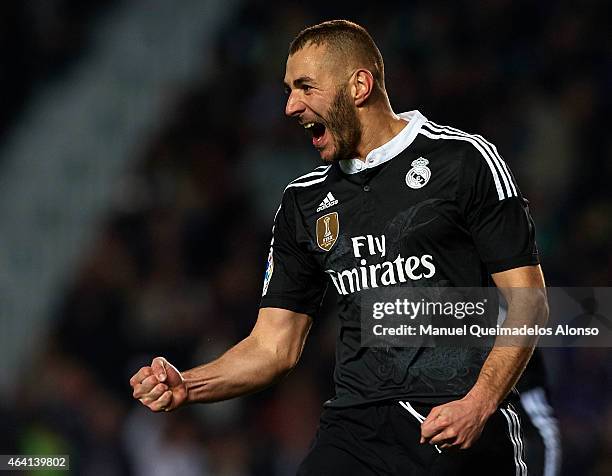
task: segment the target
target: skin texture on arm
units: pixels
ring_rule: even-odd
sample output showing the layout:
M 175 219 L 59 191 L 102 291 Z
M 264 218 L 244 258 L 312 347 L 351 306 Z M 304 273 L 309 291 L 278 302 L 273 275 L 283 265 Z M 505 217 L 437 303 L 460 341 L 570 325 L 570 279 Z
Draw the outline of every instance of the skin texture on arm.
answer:
M 250 393 L 263 389 L 285 375 L 297 364 L 312 322 L 310 316 L 283 309 L 273 308 L 264 308 L 259 311 L 258 319 L 250 335 L 232 347 L 220 357 L 211 362 L 181 373 L 165 359 L 160 357 L 153 359 L 151 366 L 143 367 L 131 378 L 130 383 L 134 389 L 133 396 L 153 411 L 169 411 L 188 403 L 221 401 Z
M 497 407 L 507 395 L 520 377 L 533 351 L 537 338 L 532 336 L 515 339 L 505 337 L 499 338 L 484 364 L 479 375 L 477 382 L 469 393 L 483 401 L 488 400 Z M 508 314 L 505 322 L 508 326 L 519 327 L 524 324 L 530 326 L 537 324 L 541 326 L 546 324 L 548 312 L 544 282 L 540 266 L 517 269 L 493 275 L 494 281 L 508 302 Z
M 433 408 L 421 427 L 421 443 L 438 444 L 441 448 L 454 447 L 465 449 L 469 447 L 478 439 L 486 422 L 507 395 L 518 380 L 532 354 L 537 338 L 524 339 L 519 342 L 497 337 L 496 343 L 483 365 L 476 383 L 464 398 Z M 544 280 L 540 265 L 522 267 L 499 273 L 493 274 L 494 281 L 508 302 L 508 313 L 504 325 L 515 327 L 525 324 L 531 326 L 535 324 L 545 325 L 548 315 Z

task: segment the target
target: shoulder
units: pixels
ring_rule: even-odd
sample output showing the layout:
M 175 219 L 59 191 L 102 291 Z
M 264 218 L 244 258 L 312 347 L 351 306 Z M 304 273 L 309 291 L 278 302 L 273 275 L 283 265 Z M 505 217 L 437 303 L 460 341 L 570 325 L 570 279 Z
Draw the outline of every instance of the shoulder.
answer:
M 469 133 L 453 127 L 438 124 L 428 120 L 422 127 L 420 132 L 431 140 L 441 142 L 451 149 L 453 154 L 460 162 L 462 175 L 467 182 L 483 180 L 491 180 L 494 185 L 500 199 L 517 196 L 517 190 L 510 170 L 495 145 L 486 139 L 482 135 Z
M 325 181 L 329 175 L 332 165 L 322 165 L 313 169 L 313 170 L 294 179 L 285 187 L 285 191 L 286 191 L 292 188 L 298 189 L 310 187 L 315 186 Z
M 315 168 L 311 171 L 296 178 L 287 184 L 284 190 L 284 197 L 290 196 L 295 197 L 311 191 L 316 191 L 321 188 L 328 178 L 332 169 L 332 165 L 323 165 Z
M 319 195 L 322 187 L 324 187 L 332 171 L 333 165 L 322 165 L 315 168 L 311 171 L 296 178 L 289 182 L 284 189 L 281 205 L 285 207 L 290 206 L 295 206 L 302 208 L 305 202 L 309 202 L 311 198 Z
M 461 158 L 465 157 L 468 161 L 473 160 L 478 160 L 490 155 L 493 150 L 497 151 L 494 145 L 484 139 L 481 135 L 469 133 L 447 125 L 441 125 L 427 119 L 424 123 L 418 133 L 427 138 L 439 147 L 445 147 L 454 152 Z

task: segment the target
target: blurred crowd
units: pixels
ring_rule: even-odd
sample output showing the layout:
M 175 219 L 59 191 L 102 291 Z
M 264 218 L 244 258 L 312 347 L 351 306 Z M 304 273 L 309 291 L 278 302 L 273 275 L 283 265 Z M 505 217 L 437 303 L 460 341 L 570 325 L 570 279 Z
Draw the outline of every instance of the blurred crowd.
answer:
M 116 198 L 96 239 L 83 254 L 52 317 L 52 330 L 33 367 L 25 370 L 12 402 L 3 402 L 0 416 L 7 431 L 0 434 L 2 453 L 70 453 L 75 475 L 157 475 L 282 476 L 293 474 L 313 437 L 322 403 L 331 396 L 335 333 L 333 295 L 314 325 L 302 359 L 295 371 L 276 387 L 239 400 L 188 408 L 169 414 L 152 415 L 131 399 L 129 376 L 156 355 L 163 355 L 182 370 L 212 359 L 249 332 L 256 317 L 273 216 L 286 182 L 318 165 L 316 156 L 294 121 L 285 119 L 282 80 L 288 43 L 303 27 L 325 19 L 344 17 L 364 24 L 377 42 L 385 59 L 387 88 L 396 113 L 416 109 L 437 122 L 482 134 L 498 146 L 530 202 L 547 282 L 559 286 L 609 285 L 612 276 L 612 204 L 608 184 L 612 176 L 612 136 L 607 132 L 612 90 L 612 55 L 608 23 L 612 10 L 608 2 L 530 2 L 503 0 L 476 2 L 375 2 L 348 10 L 344 5 L 311 4 L 306 7 L 271 0 L 246 2 L 215 42 L 215 68 L 176 93 L 170 107 L 117 188 Z M 552 399 L 563 429 L 564 475 L 612 475 L 612 374 L 609 349 L 550 349 Z M 9 24 L 4 15 L 12 3 L 0 6 L 1 33 L 34 55 L 25 60 L 9 41 L 0 42 L 5 51 L 2 67 L 22 77 L 20 95 L 0 117 L 0 136 L 18 116 L 19 108 L 39 81 L 67 56 L 73 59 L 88 16 L 105 9 L 72 10 L 76 1 L 48 2 L 65 7 L 49 28 Z M 31 15 L 46 2 L 23 2 L 32 5 Z M 14 80 L 1 75 L 3 89 Z
M 61 76 L 80 55 L 87 50 L 91 23 L 107 8 L 115 4 L 116 0 L 91 0 L 87 2 L 81 2 L 77 0 L 29 0 L 4 2 L 0 6 L 0 89 L 3 93 L 0 111 L 0 144 L 25 108 L 38 87 Z

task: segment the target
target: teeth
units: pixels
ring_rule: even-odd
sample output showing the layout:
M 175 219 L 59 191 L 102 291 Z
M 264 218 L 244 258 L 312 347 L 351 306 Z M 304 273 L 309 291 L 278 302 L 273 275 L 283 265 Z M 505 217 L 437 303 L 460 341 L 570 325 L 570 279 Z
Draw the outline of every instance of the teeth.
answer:
M 308 129 L 314 126 L 316 124 L 313 122 L 309 123 L 304 124 L 304 128 L 307 129 Z

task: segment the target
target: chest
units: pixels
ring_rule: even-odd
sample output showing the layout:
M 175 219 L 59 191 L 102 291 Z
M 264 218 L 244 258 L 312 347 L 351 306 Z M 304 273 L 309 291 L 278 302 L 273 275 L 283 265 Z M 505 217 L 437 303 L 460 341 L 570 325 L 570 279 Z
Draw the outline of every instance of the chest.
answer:
M 323 267 L 343 267 L 362 264 L 362 260 L 374 261 L 422 253 L 446 242 L 459 239 L 465 232 L 457 201 L 459 172 L 457 162 L 423 157 L 409 157 L 402 160 L 394 160 L 375 168 L 357 174 L 336 176 L 309 197 L 309 202 L 303 206 L 305 231 L 304 243 L 317 258 Z

